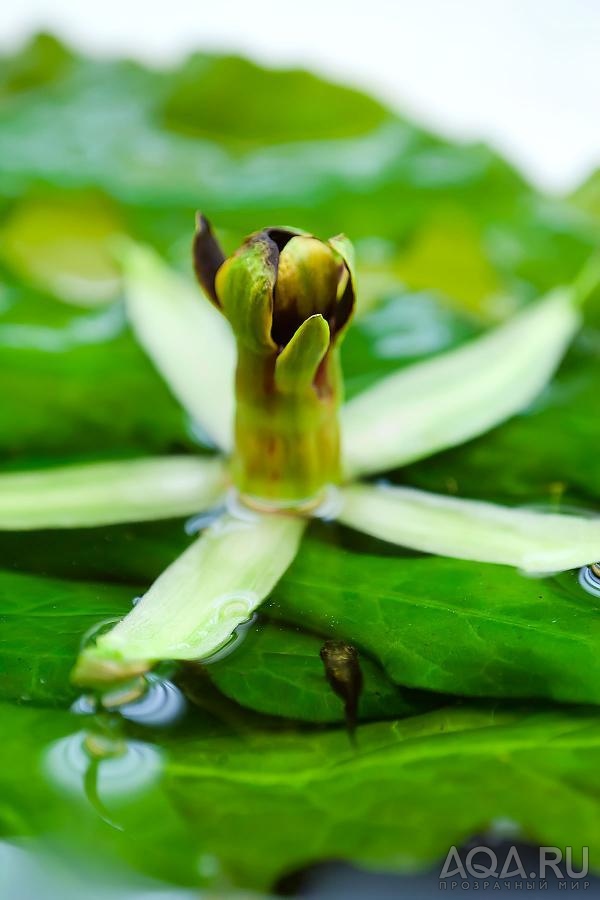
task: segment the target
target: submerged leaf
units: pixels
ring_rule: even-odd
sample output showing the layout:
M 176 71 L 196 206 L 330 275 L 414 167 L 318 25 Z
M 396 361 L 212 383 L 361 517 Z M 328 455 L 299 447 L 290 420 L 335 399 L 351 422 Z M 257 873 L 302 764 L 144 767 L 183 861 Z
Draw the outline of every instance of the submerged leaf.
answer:
M 109 632 L 98 638 L 96 645 L 85 650 L 77 663 L 74 677 L 77 682 L 86 684 L 119 678 L 119 667 L 127 671 L 130 665 L 148 668 L 153 662 L 164 659 L 195 659 L 208 656 L 228 641 L 236 627 L 250 618 L 253 612 L 270 592 L 296 554 L 305 523 L 299 518 L 251 513 L 244 519 L 227 515 L 216 522 L 164 572 L 124 620 Z
M 302 735 L 253 732 L 232 746 L 231 740 L 194 738 L 172 744 L 166 766 L 168 792 L 200 842 L 241 883 L 268 890 L 276 877 L 328 859 L 344 860 L 368 867 L 379 866 L 404 871 L 441 864 L 452 844 L 459 844 L 495 822 L 510 820 L 534 843 L 575 847 L 574 857 L 587 845 L 592 863 L 600 849 L 600 813 L 597 762 L 600 745 L 600 724 L 596 713 L 584 710 L 532 711 L 466 706 L 394 722 L 363 725 L 357 731 L 356 747 L 351 746 L 343 729 Z
M 150 249 L 129 243 L 124 246 L 121 253 L 124 270 L 126 303 L 129 318 L 138 338 L 178 399 L 191 417 L 222 449 L 231 450 L 234 412 L 234 395 L 235 347 L 227 325 L 219 314 L 196 289 L 173 272 Z
M 84 527 L 176 517 L 201 511 L 217 501 L 224 491 L 226 479 L 224 466 L 220 460 L 186 457 L 182 456 L 93 463 L 19 472 L 0 474 L 0 530 L 28 530 L 48 528 Z
M 199 888 L 198 860 L 209 860 L 203 877 L 219 893 L 233 894 L 232 885 L 268 893 L 282 876 L 332 858 L 365 867 L 410 872 L 435 866 L 438 872 L 451 845 L 459 845 L 488 826 L 509 820 L 532 843 L 573 849 L 573 865 L 578 871 L 582 846 L 589 847 L 590 864 L 597 868 L 600 849 L 600 782 L 597 763 L 600 746 L 600 726 L 596 712 L 584 709 L 536 710 L 477 704 L 441 710 L 409 719 L 359 726 L 355 748 L 343 729 L 272 730 L 259 720 L 243 717 L 241 731 L 201 714 L 187 719 L 184 733 L 148 732 L 161 748 L 138 738 L 127 743 L 127 755 L 116 762 L 102 761 L 99 766 L 99 793 L 122 828 L 110 829 L 85 799 L 86 760 L 80 749 L 88 720 L 59 711 L 3 705 L 0 709 L 4 730 L 0 750 L 0 823 L 5 837 L 60 835 L 83 861 L 105 864 L 106 854 L 129 862 L 137 871 Z M 156 777 L 144 790 L 129 794 L 129 784 L 153 770 Z
M 356 485 L 342 489 L 342 509 L 338 519 L 343 523 L 380 539 L 423 552 L 475 561 L 511 565 L 530 572 L 554 572 L 580 567 L 600 559 L 600 517 L 587 518 L 503 507 L 493 504 L 438 495 L 403 487 Z
M 460 348 L 387 377 L 349 402 L 342 411 L 343 452 L 346 474 L 353 476 L 390 469 L 466 441 L 488 430 L 527 406 L 550 379 L 580 323 L 573 290 L 562 288 L 534 306 L 527 308 L 500 327 Z

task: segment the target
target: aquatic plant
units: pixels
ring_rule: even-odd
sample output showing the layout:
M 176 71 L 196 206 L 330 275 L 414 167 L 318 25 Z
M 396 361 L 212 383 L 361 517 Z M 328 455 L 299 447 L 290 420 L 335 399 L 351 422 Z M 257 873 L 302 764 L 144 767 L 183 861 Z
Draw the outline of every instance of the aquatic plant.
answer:
M 138 338 L 191 416 L 225 452 L 224 459 L 146 459 L 5 475 L 0 477 L 0 523 L 5 529 L 94 525 L 196 514 L 222 501 L 231 483 L 237 512 L 226 511 L 165 571 L 124 620 L 83 650 L 73 675 L 78 684 L 97 685 L 143 673 L 162 659 L 198 659 L 214 653 L 267 597 L 296 554 L 307 519 L 326 503 L 326 515 L 381 539 L 413 549 L 466 559 L 508 564 L 530 572 L 560 571 L 594 563 L 600 556 L 600 522 L 585 517 L 510 508 L 406 488 L 354 482 L 355 478 L 392 469 L 476 437 L 528 405 L 548 382 L 580 324 L 580 307 L 595 284 L 595 260 L 574 284 L 560 287 L 491 331 L 453 351 L 383 379 L 350 401 L 337 416 L 340 400 L 339 343 L 354 311 L 356 292 L 352 247 L 343 235 L 324 244 L 313 236 L 287 228 L 268 228 L 251 236 L 233 256 L 226 260 L 207 221 L 201 216 L 194 244 L 195 268 L 206 294 L 231 326 L 236 345 L 210 309 L 147 248 L 128 244 L 121 250 L 127 309 Z

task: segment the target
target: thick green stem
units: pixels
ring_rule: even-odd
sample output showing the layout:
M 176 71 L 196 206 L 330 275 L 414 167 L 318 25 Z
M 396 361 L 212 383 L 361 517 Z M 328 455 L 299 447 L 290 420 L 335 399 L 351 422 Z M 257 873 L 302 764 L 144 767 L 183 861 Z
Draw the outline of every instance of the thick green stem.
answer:
M 309 504 L 318 500 L 326 486 L 340 480 L 340 446 L 338 412 L 341 399 L 341 378 L 338 352 L 335 346 L 329 349 L 318 368 L 315 378 L 309 382 L 300 376 L 292 383 L 277 376 L 277 354 L 258 354 L 239 344 L 236 382 L 235 454 L 233 460 L 233 477 L 240 494 L 262 506 L 266 502 L 276 506 Z

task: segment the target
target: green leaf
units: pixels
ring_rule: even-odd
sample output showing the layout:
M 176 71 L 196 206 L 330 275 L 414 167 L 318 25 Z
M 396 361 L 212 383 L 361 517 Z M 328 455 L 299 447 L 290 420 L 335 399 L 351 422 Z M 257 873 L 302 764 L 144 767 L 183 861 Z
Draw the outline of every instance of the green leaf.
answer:
M 459 498 L 433 494 L 409 488 L 381 486 L 354 485 L 343 489 L 341 496 L 342 507 L 338 519 L 344 524 L 380 539 L 423 552 L 476 561 L 511 565 L 532 573 L 556 572 L 583 566 L 600 560 L 600 519 L 511 508 Z
M 331 638 L 347 640 L 386 671 L 397 685 L 442 693 L 495 697 L 544 697 L 570 702 L 600 703 L 600 672 L 596 653 L 600 600 L 580 587 L 575 572 L 544 578 L 528 578 L 507 567 L 433 557 L 410 557 L 387 545 L 330 526 L 305 539 L 297 559 L 261 611 L 285 624 Z M 127 602 L 119 613 L 128 612 L 130 601 L 185 548 L 187 540 L 179 523 L 149 523 L 145 525 L 89 530 L 83 542 L 76 532 L 34 533 L 31 538 L 6 534 L 0 541 L 0 558 L 5 567 L 17 564 L 31 571 L 54 572 L 64 577 L 102 581 L 109 570 L 112 578 L 127 581 Z M 35 620 L 22 623 L 19 640 L 24 648 L 35 630 Z M 227 658 L 235 669 L 237 653 L 245 652 L 243 643 Z M 69 621 L 75 633 L 79 611 L 73 610 Z M 39 555 L 31 553 L 32 540 L 40 549 Z M 87 631 L 87 622 L 80 622 L 79 635 Z M 285 630 L 281 642 L 282 654 L 286 650 Z M 37 590 L 43 599 L 43 580 Z
M 0 254 L 7 265 L 28 282 L 55 295 L 59 299 L 85 306 L 90 306 L 115 299 L 120 293 L 119 271 L 110 249 L 110 242 L 123 227 L 118 213 L 105 198 L 85 194 L 61 197 L 25 198 L 16 205 L 5 222 L 0 227 Z
M 207 674 L 221 692 L 243 706 L 267 714 L 312 722 L 344 723 L 344 708 L 341 700 L 328 685 L 319 652 L 324 643 L 323 638 L 267 621 L 253 627 L 234 651 L 207 666 Z M 379 667 L 368 657 L 362 656 L 359 661 L 364 683 L 358 706 L 358 719 L 365 720 L 404 717 L 443 704 L 443 699 L 423 692 L 403 690 L 392 684 Z
M 97 581 L 107 580 L 132 585 L 136 588 L 141 584 L 150 584 L 189 546 L 190 538 L 186 533 L 183 520 L 153 521 L 89 528 L 84 530 L 70 529 L 55 529 L 43 531 L 0 531 L 0 567 L 60 578 Z
M 301 741 L 297 736 L 257 735 L 222 762 L 229 746 L 227 741 L 185 743 L 167 765 L 170 794 L 195 827 L 198 840 L 206 842 L 239 882 L 267 888 L 276 876 L 324 859 L 352 860 L 355 864 L 409 870 L 442 862 L 452 844 L 458 844 L 499 819 L 507 818 L 521 826 L 528 839 L 541 844 L 588 846 L 593 861 L 600 838 L 599 785 L 595 765 L 600 740 L 597 715 L 583 711 L 518 714 L 496 710 L 470 708 L 432 713 L 400 722 L 362 726 L 357 733 L 357 749 L 353 749 L 343 731 L 310 736 Z
M 486 431 L 527 406 L 551 378 L 580 323 L 572 291 L 566 288 L 557 291 L 534 306 L 526 309 L 501 326 L 461 348 L 388 377 L 350 401 L 342 411 L 343 454 L 346 473 L 350 476 L 372 473 L 396 467 L 461 443 Z
M 435 290 L 459 303 L 461 308 L 475 312 L 488 312 L 491 305 L 498 302 L 498 296 L 502 290 L 499 274 L 492 265 L 489 249 L 485 245 L 484 237 L 476 222 L 458 207 L 454 210 L 442 209 L 416 229 L 410 240 L 395 262 L 394 273 L 412 290 Z
M 93 726 L 91 719 L 59 710 L 0 704 L 3 738 L 0 749 L 0 831 L 4 837 L 39 851 L 56 866 L 71 855 L 70 876 L 81 866 L 85 873 L 84 885 L 88 883 L 97 866 L 103 875 L 118 875 L 126 864 L 151 877 L 178 883 L 198 884 L 197 846 L 179 813 L 160 786 L 162 751 L 143 739 L 128 744 L 128 754 L 107 771 L 99 766 L 95 785 L 93 762 L 81 746 L 88 728 Z M 135 793 L 127 789 L 135 780 L 142 783 Z M 121 789 L 120 796 L 115 796 L 115 782 Z M 86 893 L 78 892 L 77 897 L 86 898 Z
M 27 575 L 0 570 L 0 698 L 4 700 L 29 701 L 50 705 L 61 705 L 73 698 L 77 693 L 69 681 L 69 674 L 80 648 L 85 633 L 103 623 L 122 616 L 130 607 L 136 591 L 129 587 L 97 582 L 78 582 Z M 5 735 L 10 725 L 3 719 L 3 728 Z
M 270 97 L 274 74 L 247 60 L 237 57 L 194 54 L 173 77 L 162 110 L 167 126 L 187 134 L 217 138 L 221 141 L 260 145 L 295 141 L 332 140 L 369 132 L 388 117 L 387 111 L 375 100 L 358 91 L 325 82 L 310 73 L 298 70 L 281 70 L 277 73 L 278 95 Z
M 299 517 L 250 514 L 243 518 L 226 514 L 211 525 L 159 578 L 130 613 L 109 632 L 100 636 L 95 645 L 85 649 L 77 662 L 74 678 L 77 683 L 86 685 L 117 680 L 134 670 L 146 671 L 157 660 L 196 659 L 210 655 L 228 641 L 236 627 L 247 620 L 272 589 L 295 556 L 305 524 Z
M 397 250 L 435 211 L 458 207 L 478 230 L 491 223 L 509 233 L 521 219 L 533 223 L 518 245 L 525 256 L 540 232 L 554 229 L 553 241 L 562 251 L 548 254 L 561 270 L 560 281 L 571 276 L 577 265 L 563 250 L 565 225 L 556 226 L 558 202 L 551 211 L 530 208 L 527 203 L 533 192 L 504 161 L 482 145 L 454 147 L 392 113 L 367 96 L 303 73 L 260 69 L 251 63 L 231 57 L 195 56 L 175 72 L 161 72 L 128 62 L 87 60 L 74 55 L 68 68 L 57 72 L 51 90 L 21 95 L 21 103 L 8 105 L 0 113 L 0 156 L 4 160 L 0 188 L 8 197 L 45 183 L 65 191 L 93 185 L 126 206 L 137 237 L 159 241 L 165 250 L 189 235 L 195 207 L 200 203 L 221 225 L 234 229 L 239 237 L 272 222 L 291 221 L 315 234 L 336 234 L 342 226 L 352 238 L 379 236 L 391 240 Z M 535 278 L 545 275 L 548 255 L 536 261 Z M 5 60 L 7 66 L 18 65 L 27 52 Z
M 49 468 L 42 470 L 0 474 L 0 530 L 29 530 L 47 528 L 83 527 L 175 517 L 200 512 L 223 497 L 226 484 L 225 468 L 219 459 L 195 459 L 191 457 L 164 457 Z
M 136 335 L 173 392 L 197 425 L 201 426 L 223 449 L 230 450 L 233 441 L 235 345 L 226 323 L 195 287 L 186 283 L 147 248 L 128 243 L 123 248 L 120 255 L 124 265 L 126 305 L 128 314 Z
M 0 308 L 0 456 L 5 457 L 33 458 L 57 457 L 71 460 L 78 454 L 94 457 L 160 453 L 194 447 L 181 408 L 172 398 L 128 331 L 122 309 L 118 305 L 94 312 L 79 312 L 42 295 L 10 285 L 3 295 L 5 301 Z
M 0 64 L 0 95 L 8 96 L 45 87 L 66 74 L 73 61 L 73 55 L 61 42 L 51 35 L 40 32 L 32 38 L 13 59 L 3 60 Z
M 600 783 L 597 763 L 600 735 L 597 713 L 584 709 L 538 710 L 480 706 L 446 709 L 400 721 L 360 726 L 354 747 L 343 729 L 296 732 L 268 730 L 255 722 L 252 730 L 234 730 L 193 714 L 184 728 L 162 735 L 151 729 L 137 733 L 128 761 L 137 776 L 159 755 L 158 772 L 145 789 L 116 800 L 110 791 L 112 768 L 109 760 L 99 766 L 99 794 L 108 814 L 121 828 L 108 828 L 84 794 L 85 760 L 76 752 L 90 719 L 37 709 L 2 706 L 4 730 L 0 750 L 1 825 L 4 835 L 51 834 L 83 857 L 123 859 L 140 872 L 199 888 L 198 860 L 207 860 L 205 880 L 218 891 L 238 886 L 261 891 L 272 889 L 276 879 L 312 864 L 333 859 L 397 871 L 440 867 L 449 850 L 503 820 L 513 821 L 526 840 L 546 846 L 573 847 L 575 866 L 583 846 L 589 847 L 591 866 L 597 869 L 600 852 Z
M 358 551 L 306 538 L 300 554 L 264 608 L 265 614 L 297 626 L 348 641 L 380 663 L 393 681 L 404 686 L 469 696 L 549 698 L 569 702 L 600 703 L 600 663 L 596 649 L 600 635 L 600 598 L 586 592 L 577 582 L 577 573 L 566 573 L 556 578 L 530 578 L 506 567 L 434 557 L 414 558 L 381 554 L 386 545 L 371 546 L 355 536 L 349 539 Z

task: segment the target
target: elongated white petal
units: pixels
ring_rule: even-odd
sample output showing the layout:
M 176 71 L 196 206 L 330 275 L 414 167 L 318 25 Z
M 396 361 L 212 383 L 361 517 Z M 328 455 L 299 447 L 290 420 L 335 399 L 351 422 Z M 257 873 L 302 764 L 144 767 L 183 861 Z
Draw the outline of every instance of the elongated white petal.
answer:
M 192 514 L 206 508 L 217 500 L 225 488 L 225 469 L 221 460 L 179 456 L 83 464 L 32 471 L 0 474 L 0 530 L 15 530 L 82 527 L 159 519 Z
M 302 519 L 273 514 L 265 515 L 252 514 L 242 519 L 228 514 L 212 526 L 165 571 L 126 617 L 109 632 L 98 639 L 96 645 L 83 651 L 73 677 L 80 683 L 109 681 L 134 671 L 142 671 L 159 659 L 195 659 L 206 657 L 224 644 L 237 626 L 244 622 L 268 595 L 295 557 L 305 523 Z
M 600 559 L 600 517 L 586 518 L 573 515 L 545 513 L 438 495 L 403 487 L 356 485 L 342 490 L 342 510 L 338 519 L 345 524 L 378 538 L 419 551 L 469 560 L 510 565 L 535 573 L 560 571 L 592 563 Z
M 572 290 L 565 288 L 554 292 L 542 301 L 518 314 L 505 324 L 460 348 L 387 377 L 349 402 L 342 411 L 343 460 L 346 475 L 353 476 L 387 470 L 461 443 L 483 433 L 526 407 L 550 379 L 580 323 L 580 317 Z
M 137 337 L 174 394 L 193 420 L 222 449 L 229 451 L 233 445 L 235 345 L 226 321 L 196 287 L 168 268 L 157 255 L 147 248 L 128 242 L 123 247 L 120 254 L 123 265 L 126 303 L 129 319 Z

